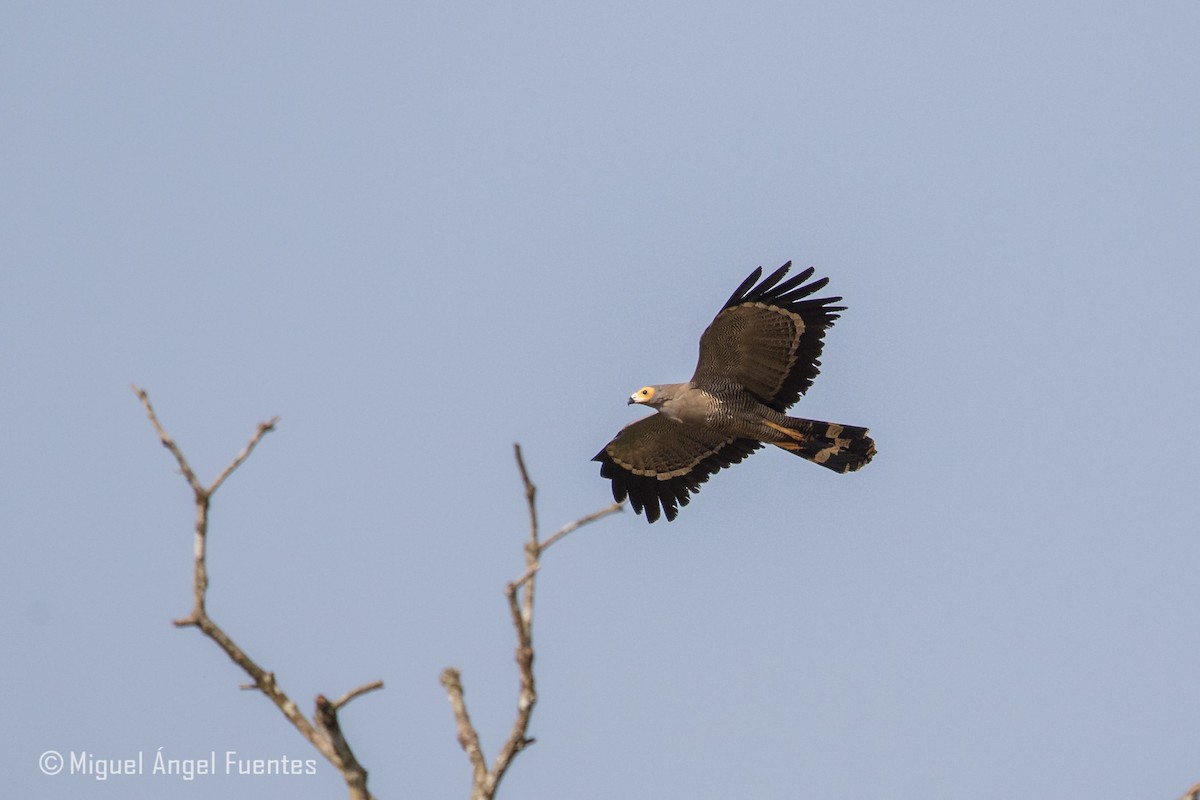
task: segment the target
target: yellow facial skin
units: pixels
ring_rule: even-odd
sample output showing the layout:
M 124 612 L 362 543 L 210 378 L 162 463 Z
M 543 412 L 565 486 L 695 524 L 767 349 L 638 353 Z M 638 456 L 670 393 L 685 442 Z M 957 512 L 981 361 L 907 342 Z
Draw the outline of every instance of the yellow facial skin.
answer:
M 647 403 L 653 399 L 656 391 L 653 387 L 647 386 L 639 390 L 630 396 L 629 403 Z

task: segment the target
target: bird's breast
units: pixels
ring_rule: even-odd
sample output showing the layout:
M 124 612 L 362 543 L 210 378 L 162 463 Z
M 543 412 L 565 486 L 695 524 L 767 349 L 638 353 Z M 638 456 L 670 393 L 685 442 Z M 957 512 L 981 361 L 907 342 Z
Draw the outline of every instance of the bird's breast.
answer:
M 721 401 L 706 391 L 699 389 L 689 389 L 661 406 L 661 412 L 674 421 L 687 424 L 702 425 L 707 423 L 716 415 L 720 413 Z

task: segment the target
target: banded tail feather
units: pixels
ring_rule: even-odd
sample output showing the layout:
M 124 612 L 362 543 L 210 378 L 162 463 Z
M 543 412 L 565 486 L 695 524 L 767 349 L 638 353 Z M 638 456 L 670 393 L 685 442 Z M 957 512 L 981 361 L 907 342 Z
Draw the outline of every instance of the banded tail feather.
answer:
M 771 427 L 785 434 L 787 438 L 781 438 L 770 443 L 838 473 L 844 473 L 857 470 L 869 462 L 876 453 L 874 442 L 867 428 L 858 427 L 820 421 L 788 417 L 780 425 L 766 423 Z

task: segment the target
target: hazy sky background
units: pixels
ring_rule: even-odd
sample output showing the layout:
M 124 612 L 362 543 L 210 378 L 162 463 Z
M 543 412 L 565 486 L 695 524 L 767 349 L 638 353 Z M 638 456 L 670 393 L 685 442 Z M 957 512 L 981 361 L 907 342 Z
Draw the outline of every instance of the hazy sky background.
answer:
M 490 760 L 511 726 L 518 684 L 503 584 L 521 573 L 527 517 L 510 446 L 523 443 L 548 530 L 610 502 L 592 455 L 639 411 L 624 401 L 640 385 L 688 378 L 702 328 L 754 266 L 814 265 L 849 308 L 828 336 L 823 371 L 796 414 L 873 428 L 880 454 L 863 472 L 841 477 L 774 450 L 716 476 L 671 525 L 622 514 L 576 534 L 547 554 L 538 594 L 536 744 L 519 757 L 500 792 L 503 798 L 1175 798 L 1200 777 L 1199 415 L 1200 5 L 1195 2 L 310 4 L 4 3 L 0 11 L 3 178 L 0 182 L 0 479 L 3 783 L 11 796 L 54 798 L 339 798 L 345 789 L 331 766 L 294 778 L 41 775 L 39 753 L 194 758 L 235 749 L 243 758 L 318 757 L 209 640 L 169 624 L 191 608 L 192 497 L 128 387 L 141 384 L 200 475 L 210 481 L 267 417 L 282 421 L 213 501 L 209 611 L 310 713 L 312 701 L 381 677 L 387 688 L 349 705 L 341 719 L 379 798 L 466 798 L 470 776 L 438 672 L 457 665 Z

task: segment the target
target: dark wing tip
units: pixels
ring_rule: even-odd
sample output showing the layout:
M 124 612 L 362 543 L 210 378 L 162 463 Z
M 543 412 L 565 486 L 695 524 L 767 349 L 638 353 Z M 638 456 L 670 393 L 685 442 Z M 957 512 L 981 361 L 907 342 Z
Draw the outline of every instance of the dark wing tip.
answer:
M 658 520 L 660 516 L 660 504 L 669 521 L 678 514 L 673 502 L 663 499 L 658 492 L 654 491 L 656 480 L 633 474 L 619 466 L 607 452 L 607 445 L 592 460 L 601 463 L 600 476 L 611 481 L 611 488 L 614 501 L 620 503 L 628 500 L 635 513 L 645 516 L 649 524 Z
M 810 266 L 784 281 L 780 282 L 789 269 L 791 262 L 787 262 L 782 267 L 755 286 L 746 291 L 741 299 L 742 302 L 767 302 L 783 306 L 790 304 L 809 296 L 824 288 L 830 282 L 826 276 L 807 283 L 815 273 L 815 268 Z
M 828 284 L 829 278 L 825 277 L 817 280 L 807 286 L 802 286 L 804 282 L 811 278 L 815 271 L 814 267 L 809 267 L 776 287 L 772 295 L 779 299 L 784 299 L 786 295 L 802 291 L 798 296 L 805 296 L 819 290 Z
M 738 287 L 723 305 L 722 310 L 747 302 L 765 302 L 783 306 L 795 303 L 823 289 L 830 281 L 826 276 L 805 284 L 815 275 L 815 268 L 811 266 L 784 280 L 792 265 L 790 260 L 766 277 L 762 278 L 763 270 L 761 266 L 755 269 Z M 815 302 L 827 302 L 823 299 Z
M 769 275 L 757 286 L 753 289 L 752 294 L 757 295 L 761 295 L 767 293 L 773 287 L 782 280 L 789 270 L 791 265 L 790 260 L 775 271 Z
M 744 297 L 755 284 L 762 275 L 763 268 L 759 266 L 747 277 L 731 295 L 721 308 L 727 308 L 742 301 Z

